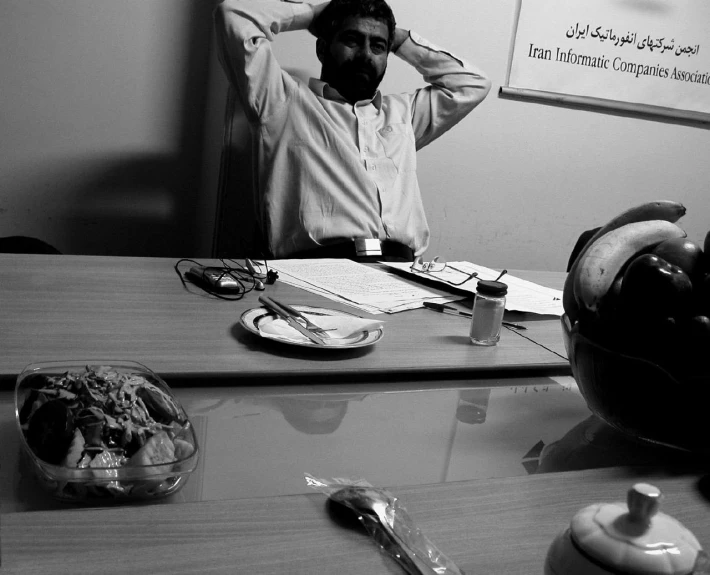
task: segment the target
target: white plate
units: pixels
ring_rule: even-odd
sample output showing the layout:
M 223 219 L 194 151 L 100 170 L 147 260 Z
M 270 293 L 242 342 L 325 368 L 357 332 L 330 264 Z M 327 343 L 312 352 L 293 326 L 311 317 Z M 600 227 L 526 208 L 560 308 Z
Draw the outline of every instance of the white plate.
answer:
M 282 321 L 275 313 L 264 307 L 249 309 L 240 316 L 240 323 L 249 331 L 264 338 L 300 346 L 327 349 L 345 349 L 362 347 L 372 345 L 381 339 L 384 334 L 382 327 L 373 330 L 363 331 L 347 338 L 323 338 L 327 343 L 324 347 L 311 341 L 304 335 L 291 328 L 284 329 L 284 333 L 272 333 L 263 329 L 276 320 Z M 296 309 L 311 316 L 320 315 L 334 317 L 358 317 L 353 314 L 332 309 L 299 305 L 292 305 Z M 317 323 L 317 319 L 312 320 Z

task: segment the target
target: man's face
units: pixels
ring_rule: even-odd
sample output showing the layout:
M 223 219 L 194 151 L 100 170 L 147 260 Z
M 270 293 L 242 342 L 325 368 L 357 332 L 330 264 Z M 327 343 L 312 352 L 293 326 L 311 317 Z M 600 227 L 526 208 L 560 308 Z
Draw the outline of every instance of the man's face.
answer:
M 385 23 L 377 19 L 350 16 L 346 19 L 340 29 L 328 45 L 322 40 L 318 40 L 317 53 L 322 65 L 321 79 L 331 85 L 347 100 L 352 103 L 360 100 L 372 98 L 383 78 L 387 67 L 388 47 L 388 29 Z

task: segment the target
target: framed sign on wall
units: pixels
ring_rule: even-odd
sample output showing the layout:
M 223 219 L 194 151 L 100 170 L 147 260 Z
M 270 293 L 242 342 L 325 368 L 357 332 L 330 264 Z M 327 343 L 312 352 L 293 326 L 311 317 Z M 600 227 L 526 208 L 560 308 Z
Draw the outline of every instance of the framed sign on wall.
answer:
M 502 96 L 522 97 L 611 109 L 710 123 L 710 2 L 706 0 L 519 0 L 518 11 L 506 83 L 501 89 Z

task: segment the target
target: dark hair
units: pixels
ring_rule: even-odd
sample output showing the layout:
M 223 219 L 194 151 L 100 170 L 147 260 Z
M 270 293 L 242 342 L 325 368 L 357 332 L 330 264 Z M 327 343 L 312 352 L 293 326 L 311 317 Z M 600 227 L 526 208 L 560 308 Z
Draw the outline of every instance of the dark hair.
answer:
M 381 21 L 387 25 L 389 34 L 388 42 L 390 49 L 394 41 L 396 23 L 393 12 L 385 0 L 332 0 L 319 15 L 313 26 L 313 31 L 318 38 L 330 42 L 341 27 L 346 18 L 351 16 L 372 18 Z

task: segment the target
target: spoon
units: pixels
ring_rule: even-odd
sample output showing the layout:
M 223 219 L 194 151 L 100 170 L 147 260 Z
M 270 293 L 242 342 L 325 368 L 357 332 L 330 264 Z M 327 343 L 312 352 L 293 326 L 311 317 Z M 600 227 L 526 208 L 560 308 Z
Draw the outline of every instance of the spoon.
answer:
M 329 498 L 354 510 L 378 543 L 395 558 L 410 575 L 464 575 L 455 565 L 438 551 L 430 541 L 420 533 L 404 509 L 396 504 L 396 498 L 385 491 L 369 487 L 357 486 L 347 486 L 331 494 Z M 384 542 L 380 535 L 384 535 Z

